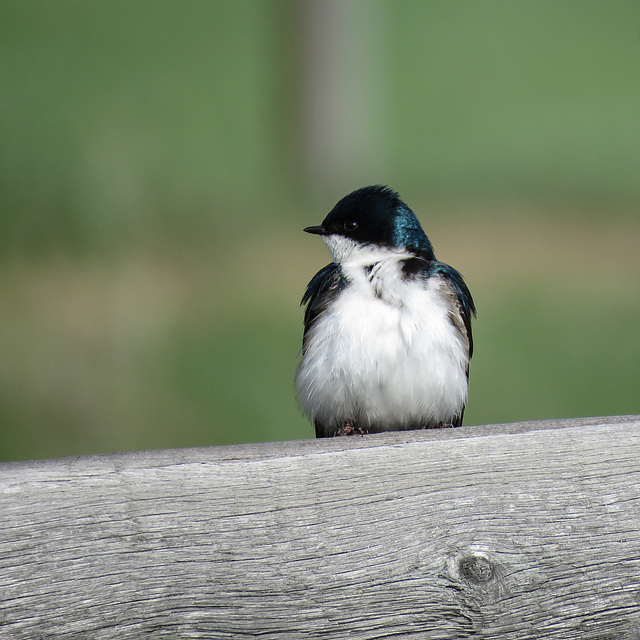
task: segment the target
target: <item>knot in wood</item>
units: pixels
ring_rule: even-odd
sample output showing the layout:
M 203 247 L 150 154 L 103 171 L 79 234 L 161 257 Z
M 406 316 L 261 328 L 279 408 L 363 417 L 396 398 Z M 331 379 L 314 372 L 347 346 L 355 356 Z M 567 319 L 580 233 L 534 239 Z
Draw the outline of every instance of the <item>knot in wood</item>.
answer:
M 494 576 L 494 563 L 485 555 L 477 552 L 473 552 L 462 557 L 459 561 L 459 570 L 461 575 L 472 582 L 481 583 L 485 583 L 491 580 Z

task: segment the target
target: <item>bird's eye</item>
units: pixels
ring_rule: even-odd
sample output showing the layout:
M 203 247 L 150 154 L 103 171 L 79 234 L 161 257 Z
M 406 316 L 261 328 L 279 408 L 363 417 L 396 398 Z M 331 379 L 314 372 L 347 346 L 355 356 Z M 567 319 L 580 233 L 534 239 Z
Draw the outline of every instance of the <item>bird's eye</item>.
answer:
M 350 232 L 354 231 L 358 228 L 358 224 L 356 221 L 352 220 L 348 220 L 344 222 L 344 227 L 345 231 Z

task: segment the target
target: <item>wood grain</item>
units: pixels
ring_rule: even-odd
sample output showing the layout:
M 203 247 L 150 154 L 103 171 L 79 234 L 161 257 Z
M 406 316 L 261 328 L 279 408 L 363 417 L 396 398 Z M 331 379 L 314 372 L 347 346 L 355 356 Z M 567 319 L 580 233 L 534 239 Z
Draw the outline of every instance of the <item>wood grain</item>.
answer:
M 640 415 L 451 429 L 214 448 L 143 452 L 0 465 L 0 640 L 155 638 L 160 639 L 291 638 L 532 639 L 640 640 Z

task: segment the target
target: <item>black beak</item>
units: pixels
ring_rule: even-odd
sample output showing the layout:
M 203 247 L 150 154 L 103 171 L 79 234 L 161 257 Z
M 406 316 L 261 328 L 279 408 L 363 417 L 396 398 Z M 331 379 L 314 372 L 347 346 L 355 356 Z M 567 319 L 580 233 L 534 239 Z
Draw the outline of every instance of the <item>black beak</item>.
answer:
M 326 233 L 325 229 L 320 225 L 316 225 L 318 226 L 310 226 L 303 229 L 305 232 L 318 235 L 325 235 Z

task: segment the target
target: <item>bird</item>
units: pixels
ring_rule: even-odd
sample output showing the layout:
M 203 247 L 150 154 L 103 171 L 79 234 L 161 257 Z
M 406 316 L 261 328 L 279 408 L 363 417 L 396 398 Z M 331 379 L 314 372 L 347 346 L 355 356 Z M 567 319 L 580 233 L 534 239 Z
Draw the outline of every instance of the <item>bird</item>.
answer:
M 305 227 L 304 232 L 321 236 L 331 253 L 332 262 L 316 273 L 308 284 L 301 303 L 305 308 L 301 357 L 295 373 L 296 394 L 299 405 L 314 425 L 317 438 L 461 425 L 468 396 L 469 363 L 473 353 L 471 321 L 476 309 L 472 296 L 461 274 L 454 268 L 436 259 L 432 245 L 415 214 L 389 186 L 373 185 L 355 190 L 339 200 L 320 225 Z

